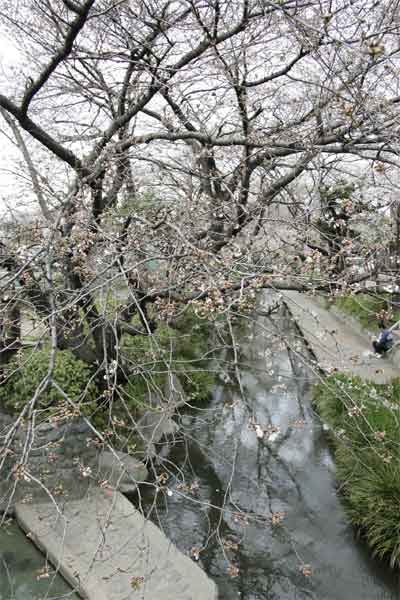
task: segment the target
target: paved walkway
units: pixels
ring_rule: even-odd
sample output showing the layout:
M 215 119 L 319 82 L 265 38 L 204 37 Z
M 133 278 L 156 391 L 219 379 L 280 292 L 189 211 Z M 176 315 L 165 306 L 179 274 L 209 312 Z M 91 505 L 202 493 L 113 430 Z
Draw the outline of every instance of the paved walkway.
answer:
M 386 383 L 396 377 L 400 377 L 400 370 L 389 357 L 380 358 L 372 352 L 372 345 L 368 335 L 354 324 L 324 308 L 317 298 L 296 292 L 285 292 L 284 297 L 285 303 L 292 314 L 310 347 L 315 355 L 319 366 L 328 373 L 335 369 L 380 383 Z
M 96 600 L 217 600 L 216 586 L 193 560 L 181 553 L 155 525 L 145 519 L 121 493 L 115 491 L 109 495 L 103 490 L 98 489 L 90 492 L 89 496 L 83 500 L 68 500 L 60 513 L 52 503 L 26 504 L 20 503 L 16 504 L 16 516 L 19 524 L 34 542 L 47 556 L 50 561 L 83 598 Z

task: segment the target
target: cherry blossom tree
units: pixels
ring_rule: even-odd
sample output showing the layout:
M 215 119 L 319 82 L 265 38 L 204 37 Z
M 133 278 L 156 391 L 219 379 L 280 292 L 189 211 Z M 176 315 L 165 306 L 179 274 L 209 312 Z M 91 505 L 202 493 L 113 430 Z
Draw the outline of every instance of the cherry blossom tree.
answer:
M 137 366 L 128 365 L 120 351 L 122 339 L 152 336 L 161 322 L 170 322 L 189 305 L 202 315 L 227 314 L 248 309 L 256 290 L 265 287 L 275 290 L 351 290 L 380 270 L 382 243 L 365 242 L 349 225 L 352 219 L 395 211 L 398 158 L 398 121 L 399 11 L 394 2 L 287 0 L 214 0 L 202 1 L 22 0 L 17 3 L 2 1 L 1 28 L 18 52 L 13 70 L 3 70 L 0 99 L 3 133 L 16 144 L 25 167 L 17 173 L 31 188 L 25 195 L 33 207 L 28 223 L 2 232 L 0 262 L 3 275 L 2 363 L 9 361 L 24 344 L 20 315 L 27 306 L 53 350 L 69 350 L 92 368 L 100 387 L 128 381 Z M 362 203 L 339 194 L 342 208 L 335 215 L 321 203 L 341 185 L 353 194 L 364 194 Z M 375 256 L 360 273 L 349 267 L 348 256 L 368 257 Z M 390 200 L 376 197 L 380 184 L 391 190 Z M 115 299 L 112 310 L 101 301 L 109 291 Z M 44 386 L 52 386 L 51 368 Z

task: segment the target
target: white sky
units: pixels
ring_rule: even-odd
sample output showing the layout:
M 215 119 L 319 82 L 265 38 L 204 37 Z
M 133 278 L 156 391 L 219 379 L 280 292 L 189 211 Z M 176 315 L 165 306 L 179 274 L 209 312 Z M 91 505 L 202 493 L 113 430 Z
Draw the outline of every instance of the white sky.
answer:
M 1 130 L 8 130 L 0 115 L 0 214 L 4 209 L 6 199 L 11 206 L 16 205 L 21 203 L 21 197 L 18 193 L 18 179 L 11 171 L 11 169 L 18 169 L 18 163 L 21 158 L 19 150 L 13 146 Z M 14 72 L 24 66 L 19 55 L 17 50 L 13 45 L 10 39 L 0 30 L 0 89 L 5 94 L 10 93 L 11 97 L 14 83 L 17 79 Z M 218 106 L 218 113 L 209 115 L 207 122 L 210 126 L 216 120 L 220 121 L 223 114 L 229 117 L 229 104 L 223 104 Z M 287 95 L 291 91 L 286 85 L 282 90 L 282 94 Z M 283 49 L 277 46 L 277 60 L 281 61 L 280 53 Z M 264 75 L 255 71 L 252 76 L 255 77 Z M 268 108 L 267 99 L 264 99 L 265 108 Z M 28 200 L 26 192 L 22 197 L 26 200 Z M 278 97 L 278 95 L 273 97 L 275 103 Z M 263 69 L 263 62 L 258 66 Z M 153 151 L 153 147 L 150 145 L 149 150 Z M 286 106 L 284 101 L 281 106 Z M 193 68 L 190 75 L 193 76 Z
M 12 196 L 15 189 L 16 176 L 10 171 L 15 168 L 18 163 L 16 162 L 20 157 L 20 153 L 15 147 L 7 138 L 2 131 L 4 129 L 7 133 L 11 133 L 0 115 L 0 213 L 3 212 L 7 204 L 12 207 L 17 205 L 17 198 Z M 18 51 L 4 33 L 0 31 L 0 79 L 2 91 L 7 93 L 7 83 L 13 81 L 13 72 L 20 62 Z

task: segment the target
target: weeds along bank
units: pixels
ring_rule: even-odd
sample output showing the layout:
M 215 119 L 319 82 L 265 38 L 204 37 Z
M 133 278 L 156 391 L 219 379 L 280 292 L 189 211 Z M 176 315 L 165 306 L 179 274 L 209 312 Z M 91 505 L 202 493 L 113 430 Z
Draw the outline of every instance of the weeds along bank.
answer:
M 51 373 L 52 385 L 42 387 L 48 374 L 51 356 L 50 341 L 41 339 L 41 346 L 21 350 L 6 366 L 0 386 L 0 444 L 1 450 L 0 509 L 9 512 L 14 500 L 29 498 L 32 492 L 44 486 L 56 495 L 61 495 L 72 486 L 78 495 L 84 494 L 89 480 L 105 479 L 98 464 L 98 457 L 104 451 L 111 448 L 122 456 L 136 460 L 134 471 L 139 482 L 144 480 L 142 464 L 157 451 L 154 445 L 163 437 L 173 433 L 178 426 L 173 420 L 174 411 L 181 405 L 202 406 L 209 398 L 217 379 L 217 357 L 223 347 L 231 344 L 229 330 L 224 319 L 218 317 L 213 320 L 201 318 L 191 310 L 187 310 L 170 325 L 162 323 L 152 335 L 121 338 L 120 359 L 132 373 L 122 385 L 114 381 L 110 371 L 110 380 L 113 384 L 112 395 L 98 385 L 97 371 L 75 357 L 71 351 L 57 351 Z M 34 411 L 29 410 L 35 395 Z
M 340 374 L 330 376 L 316 386 L 314 394 L 314 404 L 322 419 L 328 426 L 336 461 L 339 490 L 344 500 L 346 510 L 351 521 L 366 540 L 375 556 L 389 561 L 391 566 L 398 568 L 400 564 L 400 518 L 399 514 L 400 496 L 400 380 L 396 380 L 388 385 L 381 385 Z
M 400 519 L 399 515 L 400 495 L 400 380 L 395 380 L 389 385 L 381 385 L 341 374 L 334 374 L 315 387 L 314 403 L 323 421 L 328 424 L 336 461 L 339 487 L 348 515 L 375 555 L 390 562 L 392 567 L 400 567 Z M 379 323 L 383 318 L 389 327 L 400 319 L 400 309 L 390 294 L 377 294 L 372 292 L 337 298 L 334 304 L 340 311 L 356 319 L 364 329 L 375 332 L 379 331 Z
M 113 363 L 109 364 L 106 375 L 109 379 L 108 387 L 99 384 L 95 365 L 91 368 L 73 355 L 69 350 L 57 351 L 51 373 L 51 384 L 40 391 L 48 373 L 51 360 L 50 342 L 43 340 L 40 346 L 23 349 L 3 370 L 3 376 L 0 387 L 0 409 L 16 417 L 29 403 L 34 396 L 38 395 L 35 405 L 41 422 L 49 418 L 52 422 L 66 418 L 72 413 L 76 416 L 83 415 L 90 419 L 96 427 L 109 434 L 115 433 L 115 427 L 127 425 L 130 417 L 139 417 L 140 413 L 154 406 L 156 398 L 163 399 L 167 382 L 173 374 L 178 377 L 187 403 L 195 403 L 207 401 L 216 379 L 216 370 L 213 362 L 219 348 L 228 342 L 223 338 L 226 327 L 222 321 L 214 322 L 199 317 L 193 311 L 187 310 L 172 325 L 161 324 L 152 335 L 123 336 L 119 350 L 119 359 L 129 374 L 123 384 L 113 379 Z
M 357 320 L 362 327 L 369 331 L 378 332 L 380 321 L 384 320 L 387 326 L 391 326 L 400 320 L 400 302 L 390 294 L 375 293 L 371 291 L 370 293 L 361 293 L 354 295 L 337 297 L 334 302 L 334 306 L 342 312 Z

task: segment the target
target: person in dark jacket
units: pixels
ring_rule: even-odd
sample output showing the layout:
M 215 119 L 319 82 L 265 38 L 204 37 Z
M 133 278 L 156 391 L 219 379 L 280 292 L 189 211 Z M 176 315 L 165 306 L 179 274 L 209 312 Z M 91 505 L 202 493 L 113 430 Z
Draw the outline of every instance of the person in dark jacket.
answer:
M 393 335 L 391 329 L 382 329 L 377 339 L 373 341 L 373 347 L 375 352 L 382 355 L 389 351 L 392 347 L 394 342 L 393 339 Z

